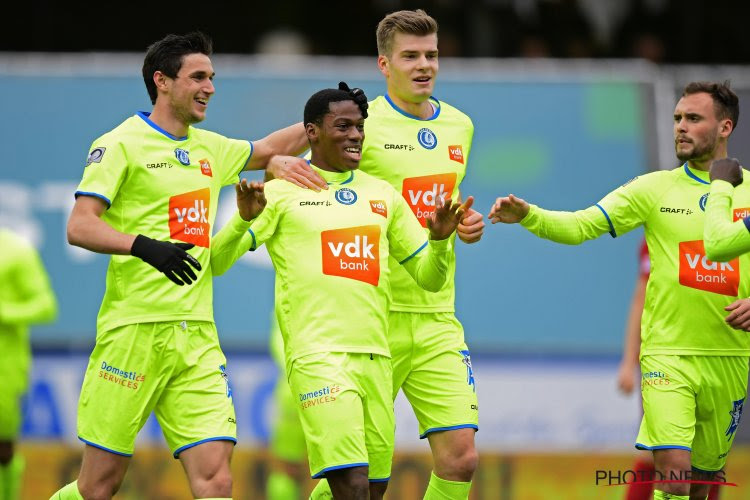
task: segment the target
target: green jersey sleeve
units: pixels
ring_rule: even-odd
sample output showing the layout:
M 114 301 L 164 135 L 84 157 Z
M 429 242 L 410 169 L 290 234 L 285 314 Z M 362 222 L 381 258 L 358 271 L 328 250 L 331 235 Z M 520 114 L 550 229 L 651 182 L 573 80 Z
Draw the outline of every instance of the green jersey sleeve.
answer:
M 449 262 L 448 258 L 452 249 L 449 238 L 438 241 L 425 241 L 425 232 L 418 220 L 405 200 L 394 190 L 393 202 L 394 214 L 388 228 L 389 252 L 404 268 L 412 277 L 419 286 L 428 291 L 438 292 L 446 281 Z
M 228 138 L 224 138 L 222 153 L 222 157 L 229 167 L 223 170 L 222 186 L 225 186 L 237 182 L 239 173 L 243 170 L 253 153 L 253 143 L 248 141 Z
M 559 243 L 577 245 L 600 236 L 610 230 L 606 217 L 600 209 L 596 206 L 574 212 L 545 210 L 535 205 L 530 205 L 530 211 L 521 222 L 522 226 L 537 236 L 546 239 Z
M 82 179 L 75 194 L 76 198 L 82 195 L 96 197 L 106 202 L 109 209 L 128 173 L 128 165 L 127 156 L 122 143 L 109 135 L 104 135 L 93 143 L 87 160 Z
M 706 218 L 704 228 L 704 244 L 707 258 L 712 261 L 726 262 L 750 251 L 750 219 L 746 218 L 732 222 L 732 197 L 734 189 L 730 183 L 722 180 L 716 180 L 711 183 L 710 192 L 706 205 Z

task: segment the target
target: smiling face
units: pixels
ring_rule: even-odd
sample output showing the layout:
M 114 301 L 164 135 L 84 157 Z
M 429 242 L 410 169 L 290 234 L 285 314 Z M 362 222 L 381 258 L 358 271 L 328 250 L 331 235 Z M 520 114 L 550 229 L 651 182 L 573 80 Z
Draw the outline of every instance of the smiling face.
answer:
M 433 94 L 435 79 L 438 72 L 438 41 L 436 33 L 421 36 L 403 33 L 395 33 L 393 37 L 390 54 L 378 56 L 378 66 L 386 79 L 389 95 L 405 102 L 416 104 L 426 101 Z
M 209 57 L 201 53 L 194 53 L 183 56 L 182 65 L 175 78 L 170 78 L 157 71 L 157 77 L 164 78 L 166 95 L 160 95 L 168 100 L 170 109 L 175 118 L 186 125 L 197 123 L 205 120 L 208 101 L 215 92 L 215 88 L 212 81 L 215 74 Z
M 364 120 L 361 110 L 354 101 L 346 100 L 329 103 L 329 112 L 324 115 L 321 124 L 309 123 L 305 126 L 311 146 L 311 162 L 316 166 L 325 170 L 342 172 L 357 169 L 361 158 L 362 146 L 364 138 Z
M 724 142 L 731 132 L 731 119 L 718 119 L 713 99 L 710 94 L 703 92 L 685 95 L 678 101 L 674 113 L 674 128 L 675 150 L 677 158 L 681 161 L 693 161 L 702 163 L 715 158 L 720 145 Z

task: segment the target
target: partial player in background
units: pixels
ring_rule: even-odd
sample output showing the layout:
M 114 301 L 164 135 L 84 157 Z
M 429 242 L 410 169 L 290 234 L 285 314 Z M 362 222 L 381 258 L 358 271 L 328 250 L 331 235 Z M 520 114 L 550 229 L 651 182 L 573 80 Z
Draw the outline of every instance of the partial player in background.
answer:
M 195 498 L 230 498 L 232 485 L 229 463 L 236 437 L 235 413 L 228 382 L 226 361 L 218 340 L 212 312 L 211 237 L 221 187 L 237 182 L 239 171 L 264 168 L 276 154 L 300 154 L 307 146 L 297 138 L 302 125 L 294 125 L 254 142 L 232 139 L 192 126 L 205 118 L 209 101 L 215 93 L 211 40 L 199 31 L 183 35 L 169 35 L 149 46 L 141 72 L 153 107 L 152 112 L 139 112 L 93 142 L 67 227 L 69 243 L 100 253 L 111 254 L 104 296 L 98 317 L 96 342 L 81 389 L 78 411 L 78 438 L 86 444 L 79 478 L 53 495 L 55 499 L 109 498 L 119 489 L 133 453 L 135 437 L 153 410 L 175 459 L 180 458 Z M 325 185 L 298 157 L 277 158 L 277 175 L 315 187 L 315 182 Z
M 640 362 L 639 357 L 641 338 L 641 322 L 644 305 L 646 288 L 650 271 L 650 260 L 646 241 L 642 240 L 639 249 L 639 266 L 638 275 L 631 300 L 629 311 L 626 323 L 623 353 L 618 373 L 617 381 L 619 390 L 624 394 L 628 395 L 632 393 L 636 385 L 636 378 L 640 379 Z M 654 484 L 649 481 L 655 477 L 655 472 L 652 454 L 646 451 L 638 451 L 636 460 L 632 468 L 636 473 L 636 479 L 628 488 L 625 500 L 649 500 L 653 496 Z M 709 491 L 709 500 L 718 500 L 720 488 L 714 484 Z
M 272 420 L 269 444 L 269 450 L 272 459 L 270 472 L 266 489 L 267 500 L 296 500 L 301 498 L 301 485 L 304 479 L 304 469 L 307 464 L 304 434 L 297 409 L 297 403 L 287 381 L 284 359 L 284 342 L 275 312 L 271 319 L 271 331 L 269 343 L 270 354 L 278 370 L 278 375 L 273 394 L 276 411 Z
M 18 500 L 21 496 L 20 491 L 24 466 L 24 459 L 15 448 L 21 425 L 21 400 L 28 387 L 31 359 L 29 326 L 54 321 L 57 313 L 57 302 L 42 261 L 36 250 L 30 243 L 8 229 L 0 228 L 0 349 L 3 359 L 0 363 L 0 378 L 2 385 L 0 392 L 0 500 Z
M 400 193 L 424 229 L 439 199 L 460 199 L 459 187 L 465 175 L 474 129 L 469 116 L 432 96 L 438 71 L 438 23 L 422 10 L 402 10 L 390 14 L 380 21 L 376 30 L 378 66 L 386 81 L 387 93 L 371 101 L 360 170 L 388 182 Z M 451 238 L 450 263 L 447 282 L 436 295 L 422 290 L 394 259 L 390 260 L 392 298 L 389 317 L 389 346 L 393 361 L 393 398 L 402 390 L 412 407 L 419 424 L 420 438 L 427 438 L 431 447 L 434 465 L 425 498 L 468 499 L 472 477 L 479 461 L 474 440 L 478 424 L 478 406 L 474 373 L 462 326 L 455 315 L 455 238 Z M 484 227 L 483 215 L 469 209 L 456 232 L 465 243 L 475 243 L 481 238 Z M 314 491 L 313 498 L 326 492 L 322 481 Z
M 406 202 L 389 184 L 357 170 L 361 156 L 367 101 L 361 89 L 350 90 L 343 81 L 337 89 L 325 89 L 311 96 L 304 109 L 304 121 L 311 148 L 311 166 L 332 186 L 328 192 L 313 193 L 283 182 L 269 181 L 264 189 L 268 202 L 262 214 L 249 224 L 237 215 L 217 234 L 212 266 L 217 274 L 227 268 L 248 250 L 266 243 L 276 271 L 275 306 L 284 341 L 286 370 L 304 430 L 312 478 L 326 477 L 336 498 L 382 498 L 390 476 L 395 428 L 392 395 L 392 366 L 388 347 L 389 255 L 395 258 L 423 288 L 436 292 L 445 284 L 449 263 L 450 237 L 474 199 L 469 197 L 464 205 L 449 200 L 440 201 L 428 219 L 429 234 L 425 234 Z
M 607 233 L 615 237 L 643 225 L 652 265 L 646 291 L 640 355 L 644 415 L 636 442 L 637 449 L 652 450 L 656 471 L 676 482 L 658 483 L 653 498 L 704 498 L 708 492 L 708 485 L 689 481 L 710 481 L 724 466 L 735 436 L 747 392 L 750 335 L 734 330 L 724 319 L 724 307 L 750 296 L 750 255 L 745 254 L 721 266 L 709 259 L 718 257 L 704 248 L 705 206 L 709 188 L 709 167 L 713 160 L 727 157 L 727 143 L 739 117 L 739 99 L 726 83 L 692 82 L 686 86 L 674 110 L 674 140 L 676 155 L 684 164 L 677 168 L 652 172 L 636 178 L 608 194 L 598 203 L 584 210 L 569 212 L 544 210 L 513 195 L 497 199 L 489 215 L 493 222 L 518 223 L 537 236 L 564 244 L 579 244 Z M 737 214 L 750 211 L 750 185 L 735 188 L 733 208 Z

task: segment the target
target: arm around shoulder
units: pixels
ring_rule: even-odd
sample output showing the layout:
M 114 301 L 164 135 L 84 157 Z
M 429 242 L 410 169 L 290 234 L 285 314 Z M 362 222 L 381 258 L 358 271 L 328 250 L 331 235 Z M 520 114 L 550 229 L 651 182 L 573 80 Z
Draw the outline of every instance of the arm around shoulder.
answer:
M 730 260 L 750 251 L 750 230 L 747 218 L 732 223 L 731 209 L 734 187 L 728 182 L 721 180 L 715 180 L 711 183 L 711 187 L 706 206 L 706 212 L 703 236 L 706 256 L 709 260 L 721 262 Z

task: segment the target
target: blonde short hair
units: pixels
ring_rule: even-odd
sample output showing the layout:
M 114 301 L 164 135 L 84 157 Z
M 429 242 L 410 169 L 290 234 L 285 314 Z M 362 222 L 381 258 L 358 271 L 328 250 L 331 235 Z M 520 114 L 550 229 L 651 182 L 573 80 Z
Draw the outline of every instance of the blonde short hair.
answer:
M 380 21 L 377 27 L 376 34 L 378 53 L 380 55 L 390 56 L 392 50 L 393 40 L 396 33 L 401 33 L 422 36 L 430 35 L 438 32 L 438 23 L 422 9 L 415 10 L 403 10 L 390 13 Z

